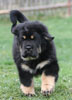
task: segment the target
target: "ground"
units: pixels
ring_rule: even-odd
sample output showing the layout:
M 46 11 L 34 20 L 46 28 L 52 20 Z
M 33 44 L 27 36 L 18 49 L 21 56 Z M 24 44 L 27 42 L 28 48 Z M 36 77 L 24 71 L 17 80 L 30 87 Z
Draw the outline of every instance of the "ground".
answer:
M 35 88 L 36 92 L 36 96 L 32 97 L 28 97 L 24 96 L 22 92 L 20 90 L 20 84 L 18 76 L 18 73 L 12 58 L 12 44 L 13 36 L 10 31 L 11 31 L 11 23 L 7 20 L 4 21 L 2 18 L 0 21 L 0 100 L 72 100 L 72 17 L 68 18 L 52 17 L 49 17 L 45 18 L 37 18 L 47 26 L 49 31 L 55 38 L 54 40 L 56 45 L 57 55 L 59 62 L 60 69 L 58 83 L 57 81 L 56 87 L 54 92 L 50 97 L 46 96 L 47 97 L 41 95 L 40 91 L 41 81 L 41 77 L 34 78 Z

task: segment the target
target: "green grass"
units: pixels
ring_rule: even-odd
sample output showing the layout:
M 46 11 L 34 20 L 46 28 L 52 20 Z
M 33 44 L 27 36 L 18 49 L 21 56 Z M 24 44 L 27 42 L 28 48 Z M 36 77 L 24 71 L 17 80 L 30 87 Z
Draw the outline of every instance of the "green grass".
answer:
M 0 19 L 0 100 L 72 100 L 72 18 L 64 18 L 54 17 L 50 17 L 52 18 L 48 18 L 38 19 L 41 21 L 48 27 L 49 31 L 52 35 L 53 36 L 55 36 L 55 41 L 54 39 L 56 46 L 57 52 L 57 56 L 59 61 L 60 69 L 59 75 L 59 79 L 56 85 L 56 88 L 54 92 L 50 97 L 46 96 L 47 97 L 41 95 L 40 91 L 41 81 L 41 77 L 35 78 L 34 79 L 35 84 L 36 96 L 32 97 L 28 97 L 24 96 L 22 92 L 20 90 L 20 84 L 18 76 L 17 70 L 13 61 L 12 56 L 12 44 L 13 36 L 10 31 L 11 29 L 11 23 L 8 21 L 1 21 Z

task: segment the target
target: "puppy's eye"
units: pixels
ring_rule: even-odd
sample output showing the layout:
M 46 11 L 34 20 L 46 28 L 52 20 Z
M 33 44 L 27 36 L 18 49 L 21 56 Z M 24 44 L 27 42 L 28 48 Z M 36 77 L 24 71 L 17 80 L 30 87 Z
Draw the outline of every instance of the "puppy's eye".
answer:
M 29 38 L 34 39 L 34 35 L 30 35 L 32 36 Z
M 28 38 L 24 35 L 23 38 L 24 39 Z

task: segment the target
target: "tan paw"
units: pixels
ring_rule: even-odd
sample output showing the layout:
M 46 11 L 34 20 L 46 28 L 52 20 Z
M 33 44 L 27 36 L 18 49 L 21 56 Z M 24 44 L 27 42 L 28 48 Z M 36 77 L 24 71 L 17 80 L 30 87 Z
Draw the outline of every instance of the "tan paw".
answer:
M 42 79 L 41 92 L 43 95 L 49 95 L 54 91 L 55 83 L 55 77 L 53 76 L 47 75 L 49 76 L 45 75 L 45 73 L 42 74 Z
M 30 87 L 27 87 L 22 84 L 21 85 L 20 87 L 25 96 L 34 96 L 35 94 L 33 83 L 32 83 Z
M 51 94 L 54 90 L 54 86 L 48 85 L 44 85 L 41 91 L 42 94 L 46 96 Z

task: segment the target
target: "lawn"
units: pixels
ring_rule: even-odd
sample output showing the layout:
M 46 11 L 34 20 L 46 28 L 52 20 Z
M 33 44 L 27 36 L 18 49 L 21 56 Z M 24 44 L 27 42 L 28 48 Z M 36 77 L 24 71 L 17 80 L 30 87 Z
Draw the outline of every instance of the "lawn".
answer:
M 39 18 L 39 20 L 45 24 L 48 27 L 49 31 L 55 38 L 54 40 L 56 45 L 57 55 L 59 62 L 60 69 L 58 83 L 57 81 L 55 90 L 50 97 L 46 96 L 47 97 L 41 95 L 40 91 L 41 81 L 41 77 L 34 78 L 35 88 L 36 92 L 36 96 L 32 97 L 28 97 L 24 96 L 22 92 L 20 90 L 20 84 L 18 76 L 17 70 L 13 61 L 12 56 L 12 44 L 13 36 L 10 31 L 11 29 L 11 24 L 10 22 L 6 20 L 4 21 L 0 20 L 0 100 L 72 100 L 72 17 L 68 18 L 50 17 L 52 18 Z

